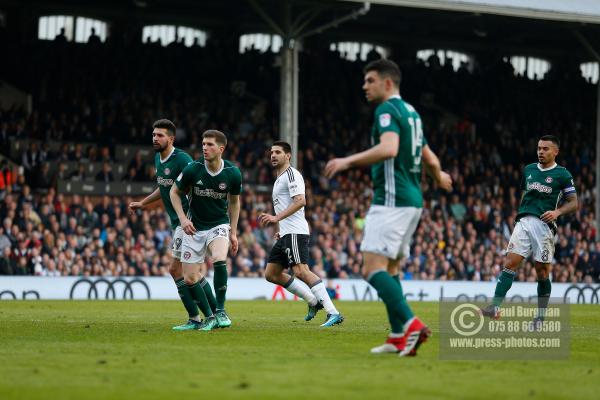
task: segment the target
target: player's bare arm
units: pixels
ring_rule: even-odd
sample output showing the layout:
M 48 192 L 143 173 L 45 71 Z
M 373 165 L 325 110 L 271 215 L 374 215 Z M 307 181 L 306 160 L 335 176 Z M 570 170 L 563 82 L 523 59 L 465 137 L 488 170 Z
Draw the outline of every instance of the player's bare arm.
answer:
M 387 159 L 397 157 L 399 146 L 399 135 L 395 132 L 389 131 L 383 133 L 380 137 L 380 143 L 363 152 L 357 153 L 347 157 L 333 159 L 328 162 L 325 168 L 325 176 L 329 178 L 333 177 L 336 173 L 341 172 L 350 168 L 354 167 L 371 165 L 383 161 Z
M 177 214 L 180 221 L 181 226 L 183 230 L 186 234 L 191 235 L 196 232 L 196 230 L 192 222 L 187 217 L 184 212 L 181 197 L 184 193 L 178 189 L 176 185 L 172 185 L 170 192 L 170 196 L 171 202 Z
M 238 248 L 237 229 L 240 211 L 240 195 L 233 195 L 229 194 L 229 205 L 228 210 L 231 230 L 230 235 L 231 253 L 234 257 L 237 254 Z
M 140 201 L 136 202 L 132 202 L 129 204 L 129 208 L 130 212 L 132 212 L 138 209 L 144 209 L 149 205 L 161 199 L 161 196 L 159 188 L 156 188 L 153 192 L 146 197 Z
M 543 222 L 548 223 L 556 220 L 559 216 L 567 214 L 574 213 L 577 209 L 578 202 L 576 194 L 571 194 L 565 197 L 565 202 L 562 206 L 555 210 L 547 211 L 539 217 Z
M 304 194 L 299 194 L 292 198 L 293 202 L 284 210 L 280 213 L 276 215 L 272 215 L 264 213 L 259 216 L 259 222 L 261 226 L 265 226 L 277 223 L 282 220 L 288 217 L 296 212 L 306 205 L 306 200 Z
M 448 191 L 448 192 L 452 191 L 452 179 L 449 174 L 441 170 L 441 165 L 439 159 L 436 154 L 432 151 L 428 145 L 425 145 L 422 150 L 422 162 L 429 176 L 444 190 Z

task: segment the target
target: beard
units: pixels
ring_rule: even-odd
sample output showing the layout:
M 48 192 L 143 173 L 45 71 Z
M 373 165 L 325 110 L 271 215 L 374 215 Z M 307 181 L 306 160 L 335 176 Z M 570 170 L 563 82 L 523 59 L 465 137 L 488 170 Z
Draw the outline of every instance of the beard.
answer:
M 163 151 L 167 148 L 167 145 L 162 146 L 159 144 L 155 146 L 153 144 L 153 147 L 155 151 L 155 153 L 159 153 Z

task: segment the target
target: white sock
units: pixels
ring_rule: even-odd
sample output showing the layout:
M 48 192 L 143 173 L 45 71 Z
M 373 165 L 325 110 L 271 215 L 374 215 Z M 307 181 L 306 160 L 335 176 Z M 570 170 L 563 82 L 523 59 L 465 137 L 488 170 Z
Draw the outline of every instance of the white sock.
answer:
M 288 283 L 284 286 L 286 290 L 295 295 L 305 300 L 308 304 L 312 306 L 316 305 L 318 300 L 313 294 L 306 284 L 299 280 L 292 277 Z
M 310 289 L 314 295 L 323 305 L 328 315 L 329 314 L 339 314 L 333 303 L 330 298 L 328 293 L 322 280 L 318 280 Z
M 197 322 L 201 322 L 200 321 L 199 315 L 197 316 L 195 316 L 188 319 L 190 319 Z

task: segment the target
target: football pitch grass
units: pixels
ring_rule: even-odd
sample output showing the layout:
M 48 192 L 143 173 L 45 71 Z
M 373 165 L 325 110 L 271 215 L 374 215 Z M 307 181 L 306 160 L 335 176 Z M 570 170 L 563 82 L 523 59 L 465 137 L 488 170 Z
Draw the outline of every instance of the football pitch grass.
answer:
M 434 336 L 421 347 L 416 358 L 400 358 L 394 355 L 370 355 L 370 348 L 382 343 L 388 333 L 383 303 L 377 302 L 342 302 L 337 305 L 347 318 L 343 325 L 327 329 L 318 327 L 324 318 L 323 312 L 311 323 L 304 322 L 305 306 L 301 302 L 229 301 L 228 309 L 234 325 L 230 328 L 208 332 L 172 332 L 171 326 L 184 322 L 181 304 L 174 301 L 0 301 L 0 399 L 173 399 L 177 398 L 212 399 L 492 399 L 597 399 L 600 392 L 600 305 L 573 305 L 571 310 L 572 338 L 569 359 L 560 361 L 442 361 L 438 359 L 439 328 L 437 303 L 412 303 L 413 310 L 432 328 Z

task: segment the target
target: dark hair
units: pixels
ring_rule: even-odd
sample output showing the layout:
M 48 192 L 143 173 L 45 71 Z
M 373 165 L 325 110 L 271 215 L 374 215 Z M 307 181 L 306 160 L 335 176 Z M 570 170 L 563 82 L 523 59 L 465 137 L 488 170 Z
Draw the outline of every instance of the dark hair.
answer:
M 540 141 L 550 141 L 554 143 L 559 149 L 560 147 L 560 141 L 557 136 L 551 135 L 545 135 L 539 138 Z
M 214 138 L 217 144 L 225 146 L 227 145 L 227 140 L 226 136 L 223 132 L 216 130 L 207 130 L 202 134 L 202 138 Z
M 365 74 L 371 71 L 375 71 L 382 77 L 391 79 L 395 86 L 399 88 L 401 81 L 401 73 L 400 69 L 396 63 L 390 60 L 384 59 L 379 59 L 369 63 L 364 67 L 363 72 Z
M 284 152 L 284 153 L 289 154 L 292 152 L 291 146 L 288 142 L 282 141 L 276 141 L 271 145 L 274 146 L 278 146 L 282 148 Z
M 175 136 L 176 132 L 176 128 L 175 124 L 171 121 L 167 119 L 160 119 L 156 121 L 152 124 L 153 128 L 155 128 L 166 129 L 169 136 Z

